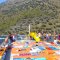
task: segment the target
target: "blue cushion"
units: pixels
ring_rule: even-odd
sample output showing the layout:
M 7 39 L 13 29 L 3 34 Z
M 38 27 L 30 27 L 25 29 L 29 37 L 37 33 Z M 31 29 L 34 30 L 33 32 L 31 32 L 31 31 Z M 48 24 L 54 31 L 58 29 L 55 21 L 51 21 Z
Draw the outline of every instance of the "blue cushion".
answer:
M 46 60 L 46 58 L 34 58 L 31 60 Z
M 51 48 L 53 50 L 60 50 L 58 49 L 53 46 L 48 47 Z
M 23 58 L 15 58 L 12 60 L 26 60 Z
M 45 47 L 41 46 L 37 47 L 41 50 L 45 50 Z

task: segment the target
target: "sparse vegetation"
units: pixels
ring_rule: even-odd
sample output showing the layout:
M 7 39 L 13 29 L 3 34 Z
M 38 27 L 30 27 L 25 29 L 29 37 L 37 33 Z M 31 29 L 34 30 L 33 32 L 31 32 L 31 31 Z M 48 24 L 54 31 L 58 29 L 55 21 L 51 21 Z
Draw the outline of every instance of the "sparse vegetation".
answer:
M 21 0 L 17 0 L 15 1 L 14 1 L 15 2 L 10 4 L 10 2 L 6 2 L 5 4 L 1 4 L 0 7 L 0 13 L 1 11 L 0 16 L 0 32 L 5 33 L 10 30 L 11 31 L 17 32 L 21 33 L 19 32 L 24 32 L 24 33 L 28 32 L 28 25 L 31 24 L 31 31 L 41 31 L 42 29 L 45 30 L 50 31 L 51 30 L 52 32 L 55 27 L 55 30 L 59 32 L 60 30 L 58 29 L 60 26 L 60 20 L 59 19 L 60 15 L 59 11 L 60 13 L 60 6 L 58 4 L 54 4 L 56 3 L 56 0 L 51 0 L 52 1 L 48 0 L 49 1 L 45 0 L 27 0 L 29 1 L 25 0 L 21 2 L 19 1 Z M 57 22 L 57 26 L 56 24 Z M 11 1 L 13 2 L 12 0 Z M 57 0 L 58 1 L 60 0 Z

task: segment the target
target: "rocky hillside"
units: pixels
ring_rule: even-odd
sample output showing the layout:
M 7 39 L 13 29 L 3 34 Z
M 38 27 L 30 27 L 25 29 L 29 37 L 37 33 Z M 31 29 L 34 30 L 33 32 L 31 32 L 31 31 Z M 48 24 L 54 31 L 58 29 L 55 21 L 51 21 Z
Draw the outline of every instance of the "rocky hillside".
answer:
M 42 30 L 46 31 L 50 31 L 53 32 L 54 30 L 58 32 L 60 32 L 60 27 L 59 29 L 60 25 L 60 7 L 59 3 L 60 5 L 60 0 L 8 0 L 4 3 L 0 4 L 0 32 L 5 33 L 7 33 L 9 31 L 21 33 L 28 33 L 28 27 L 30 23 L 31 27 L 31 31 L 35 31 L 38 32 Z

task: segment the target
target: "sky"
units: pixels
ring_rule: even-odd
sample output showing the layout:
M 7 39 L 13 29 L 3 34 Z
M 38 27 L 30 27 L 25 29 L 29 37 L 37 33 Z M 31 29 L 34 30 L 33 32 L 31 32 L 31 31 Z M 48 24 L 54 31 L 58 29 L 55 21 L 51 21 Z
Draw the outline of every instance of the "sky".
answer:
M 7 0 L 0 0 L 0 4 L 1 3 L 3 2 Z

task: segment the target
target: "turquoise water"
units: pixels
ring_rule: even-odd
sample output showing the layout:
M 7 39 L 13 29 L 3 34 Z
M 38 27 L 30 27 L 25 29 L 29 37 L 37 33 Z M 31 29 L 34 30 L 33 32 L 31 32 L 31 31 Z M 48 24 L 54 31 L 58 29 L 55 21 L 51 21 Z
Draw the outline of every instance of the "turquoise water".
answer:
M 6 37 L 6 35 L 2 35 L 1 37 L 0 35 L 0 44 L 2 44 L 2 41 L 3 43 Z
M 19 35 L 19 33 L 16 37 L 16 40 L 21 41 L 19 40 L 24 40 L 25 36 L 26 35 Z

